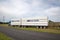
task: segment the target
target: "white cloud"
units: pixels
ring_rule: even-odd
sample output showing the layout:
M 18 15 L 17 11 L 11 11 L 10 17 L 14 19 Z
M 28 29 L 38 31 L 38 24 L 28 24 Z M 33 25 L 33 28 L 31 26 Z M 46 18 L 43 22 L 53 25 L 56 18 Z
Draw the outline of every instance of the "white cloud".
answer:
M 60 21 L 60 7 L 52 7 L 43 11 L 45 14 L 46 15 L 48 16 L 50 20 L 55 21 Z
M 60 14 L 60 7 L 53 7 L 48 9 L 47 8 L 44 12 L 47 14 L 45 15 L 56 16 Z
M 11 0 L 11 2 L 6 4 L 0 5 L 0 11 L 5 14 L 10 14 L 11 16 L 11 14 L 16 16 L 21 15 L 22 15 L 29 12 L 30 8 L 29 5 L 24 2 L 20 0 Z
M 46 15 L 46 16 L 51 16 L 51 17 L 54 16 L 54 17 L 58 18 L 57 16 L 60 16 L 59 12 L 60 13 L 60 7 L 59 6 L 55 6 L 55 3 L 56 5 L 58 4 L 59 5 L 60 2 L 57 1 L 56 3 L 56 0 L 55 1 L 52 1 L 52 0 L 46 0 L 46 1 L 45 0 L 5 0 L 5 1 L 0 2 L 0 15 L 2 15 L 2 16 L 6 16 L 7 18 L 6 19 L 8 19 L 8 18 L 20 18 L 20 17 L 45 16 Z M 53 4 L 54 4 L 54 5 Z M 55 6 L 55 7 L 54 7 Z M 52 18 L 51 18 L 52 19 Z M 55 20 L 55 19 L 54 19 Z M 60 20 L 60 19 L 59 20 Z

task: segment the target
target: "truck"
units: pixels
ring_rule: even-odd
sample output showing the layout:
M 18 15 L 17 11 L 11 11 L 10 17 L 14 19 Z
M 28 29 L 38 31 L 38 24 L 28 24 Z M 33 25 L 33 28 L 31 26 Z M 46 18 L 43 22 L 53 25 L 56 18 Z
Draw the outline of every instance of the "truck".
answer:
M 47 28 L 48 26 L 48 17 L 34 17 L 30 18 L 25 18 L 15 19 L 11 19 L 11 24 L 10 22 L 11 26 L 18 26 L 23 27 L 32 26 L 36 26 L 38 28 Z

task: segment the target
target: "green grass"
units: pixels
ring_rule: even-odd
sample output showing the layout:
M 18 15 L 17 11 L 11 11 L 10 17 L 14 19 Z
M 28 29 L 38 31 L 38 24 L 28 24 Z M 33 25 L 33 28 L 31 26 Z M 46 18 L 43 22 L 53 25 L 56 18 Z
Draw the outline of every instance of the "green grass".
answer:
M 53 28 L 43 29 L 31 28 L 25 28 L 13 27 L 7 25 L 9 24 L 0 24 L 0 26 L 8 27 L 13 28 L 15 28 L 21 30 L 26 30 L 31 31 L 42 32 L 52 33 L 56 34 L 60 34 L 60 28 Z
M 21 28 L 15 27 L 16 29 L 25 30 L 33 31 L 40 32 L 45 32 L 49 33 L 60 34 L 60 30 L 54 29 L 43 29 L 31 28 Z
M 4 34 L 0 32 L 0 40 L 10 40 L 12 39 L 8 37 Z
M 0 26 L 3 26 L 8 27 L 8 24 L 0 24 Z

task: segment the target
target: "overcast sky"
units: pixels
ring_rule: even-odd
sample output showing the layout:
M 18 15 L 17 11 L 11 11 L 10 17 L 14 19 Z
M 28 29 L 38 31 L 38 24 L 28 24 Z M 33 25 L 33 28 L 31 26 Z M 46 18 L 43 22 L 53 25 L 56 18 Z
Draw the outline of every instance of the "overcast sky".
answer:
M 3 15 L 6 22 L 7 21 L 8 21 L 13 18 L 19 18 L 30 17 L 34 17 L 38 16 L 36 17 L 43 16 L 48 16 L 49 20 L 60 22 L 60 0 L 0 0 L 0 21 L 3 21 Z

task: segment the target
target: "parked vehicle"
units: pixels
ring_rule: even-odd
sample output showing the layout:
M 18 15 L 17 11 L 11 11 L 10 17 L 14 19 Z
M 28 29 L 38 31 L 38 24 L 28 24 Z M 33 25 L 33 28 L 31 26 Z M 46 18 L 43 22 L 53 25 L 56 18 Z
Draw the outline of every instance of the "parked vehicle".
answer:
M 37 17 L 33 18 L 27 18 L 15 19 L 11 19 L 11 24 L 10 22 L 11 26 L 19 26 L 23 27 L 30 26 L 36 26 L 38 28 L 46 28 L 48 25 L 48 17 Z

